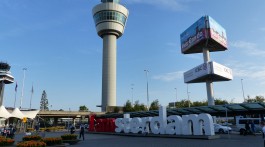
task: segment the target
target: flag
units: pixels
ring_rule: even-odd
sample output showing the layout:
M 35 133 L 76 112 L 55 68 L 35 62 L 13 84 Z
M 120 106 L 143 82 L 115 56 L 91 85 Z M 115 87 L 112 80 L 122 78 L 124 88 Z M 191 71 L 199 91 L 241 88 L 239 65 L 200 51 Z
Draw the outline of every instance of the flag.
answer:
M 33 86 L 32 84 L 31 94 L 32 93 L 34 93 Z
M 16 81 L 15 92 L 17 92 L 17 88 L 18 86 Z

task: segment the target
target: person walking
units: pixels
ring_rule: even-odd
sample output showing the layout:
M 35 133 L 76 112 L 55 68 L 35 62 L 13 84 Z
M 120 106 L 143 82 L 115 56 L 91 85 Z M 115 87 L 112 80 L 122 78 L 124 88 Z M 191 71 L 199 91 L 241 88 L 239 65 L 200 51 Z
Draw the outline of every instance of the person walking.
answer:
M 79 139 L 81 139 L 81 135 L 84 141 L 84 134 L 85 128 L 83 124 L 80 125 L 80 130 Z

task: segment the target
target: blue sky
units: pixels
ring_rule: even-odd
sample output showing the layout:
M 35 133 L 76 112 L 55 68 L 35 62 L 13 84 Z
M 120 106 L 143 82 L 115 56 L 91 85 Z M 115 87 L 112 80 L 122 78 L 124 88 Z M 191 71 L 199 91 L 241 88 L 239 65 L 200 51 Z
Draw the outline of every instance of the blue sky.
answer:
M 241 83 L 242 78 L 246 96 L 265 95 L 265 64 L 264 60 L 265 54 L 265 21 L 264 17 L 265 1 L 261 0 L 224 0 L 220 1 L 204 0 L 123 0 L 122 3 L 128 8 L 130 13 L 124 35 L 117 41 L 117 105 L 122 105 L 128 100 L 132 100 L 132 86 L 134 100 L 138 100 L 142 103 L 146 103 L 146 81 L 144 69 L 149 69 L 149 86 L 150 102 L 157 98 L 163 106 L 176 99 L 176 87 L 178 100 L 187 99 L 187 86 L 184 82 L 182 73 L 204 62 L 202 54 L 182 55 L 180 49 L 180 34 L 203 15 L 209 15 L 226 29 L 228 40 L 228 51 L 211 53 L 211 59 L 232 69 L 235 78 L 231 81 L 214 83 L 214 96 L 228 101 L 243 102 Z M 23 72 L 22 67 L 27 67 L 23 103 L 22 107 L 29 107 L 31 85 L 35 86 L 32 103 L 34 109 L 39 107 L 42 91 L 46 90 L 51 109 L 78 110 L 80 105 L 86 105 L 91 111 L 101 111 L 95 106 L 101 104 L 102 40 L 97 35 L 91 12 L 93 7 L 101 2 L 98 0 L 0 0 L 0 39 L 1 61 L 8 62 L 11 66 L 11 72 L 18 84 L 17 103 L 18 107 L 21 95 Z M 190 97 L 192 101 L 201 101 L 207 98 L 205 83 L 189 84 Z M 4 100 L 4 106 L 13 106 L 15 95 L 15 84 L 6 85 Z

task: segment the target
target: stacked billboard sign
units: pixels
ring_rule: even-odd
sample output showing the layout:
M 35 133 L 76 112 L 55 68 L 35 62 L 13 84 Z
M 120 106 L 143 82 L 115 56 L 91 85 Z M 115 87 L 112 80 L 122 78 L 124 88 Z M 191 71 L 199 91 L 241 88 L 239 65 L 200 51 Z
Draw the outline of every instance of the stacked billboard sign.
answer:
M 186 54 L 193 53 L 197 53 L 202 52 L 202 48 L 205 47 L 209 47 L 207 43 L 215 42 L 211 44 L 213 44 L 218 46 L 218 47 L 214 49 L 210 49 L 210 51 L 219 51 L 226 50 L 227 48 L 227 40 L 226 33 L 225 29 L 209 16 L 203 16 L 197 21 L 193 24 L 180 35 L 181 45 L 181 49 L 182 53 Z
M 228 81 L 233 79 L 232 73 L 231 69 L 215 62 L 210 61 L 210 52 L 223 51 L 227 50 L 227 38 L 225 29 L 209 16 L 203 16 L 197 21 L 188 28 L 180 35 L 181 47 L 181 52 L 184 54 L 203 53 L 203 57 L 204 63 L 184 73 L 184 83 L 196 83 L 205 82 L 206 84 L 207 93 L 208 101 L 208 105 L 214 105 L 213 87 L 212 82 L 221 81 Z
M 204 63 L 184 73 L 184 82 L 187 83 L 197 83 L 204 82 L 208 79 L 210 79 L 213 81 L 226 81 L 231 80 L 233 79 L 232 70 L 229 68 L 215 62 L 211 61 L 210 62 Z

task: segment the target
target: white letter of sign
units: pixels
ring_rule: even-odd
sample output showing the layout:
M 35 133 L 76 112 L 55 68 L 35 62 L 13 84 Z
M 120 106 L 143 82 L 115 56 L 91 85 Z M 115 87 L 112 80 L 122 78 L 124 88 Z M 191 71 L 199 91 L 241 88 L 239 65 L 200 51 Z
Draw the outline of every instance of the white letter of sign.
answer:
M 209 114 L 203 113 L 198 115 L 198 119 L 203 121 L 204 125 L 205 136 L 206 135 L 215 135 L 214 129 L 213 120 L 212 116 Z
M 124 126 L 124 133 L 129 133 L 130 131 L 130 120 L 131 122 L 130 114 L 124 114 L 123 122 Z
M 167 119 L 169 123 L 167 124 L 166 129 L 166 134 L 169 134 L 174 135 L 172 134 L 181 135 L 182 133 L 182 118 L 180 116 L 176 115 L 172 115 L 167 118 Z
M 213 126 L 213 122 L 212 117 L 208 114 L 202 114 L 198 115 L 196 114 L 192 114 L 190 115 L 184 115 L 182 116 L 183 122 L 183 135 L 192 135 L 191 128 L 192 126 L 193 128 L 193 135 L 203 135 L 202 129 L 206 130 L 205 131 L 205 135 L 214 135 Z M 207 130 L 207 134 L 206 132 Z
M 115 121 L 116 129 L 115 127 L 115 132 L 119 133 L 123 131 L 124 129 L 123 118 L 117 118 Z
M 152 120 L 152 117 L 145 117 L 141 119 L 142 123 L 141 124 L 141 130 L 143 134 L 145 133 L 149 133 L 150 129 L 149 125 L 151 120 Z
M 153 117 L 150 123 L 150 125 L 152 133 L 157 134 L 165 134 L 165 130 L 167 123 L 166 115 L 167 117 L 166 111 L 166 107 L 162 106 L 159 109 L 159 116 L 157 117 Z
M 141 118 L 135 117 L 137 118 L 132 118 L 130 124 L 130 128 L 132 133 L 137 133 L 141 131 L 141 127 L 140 129 L 142 121 Z

